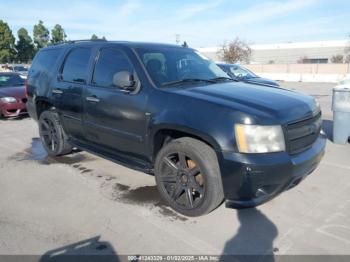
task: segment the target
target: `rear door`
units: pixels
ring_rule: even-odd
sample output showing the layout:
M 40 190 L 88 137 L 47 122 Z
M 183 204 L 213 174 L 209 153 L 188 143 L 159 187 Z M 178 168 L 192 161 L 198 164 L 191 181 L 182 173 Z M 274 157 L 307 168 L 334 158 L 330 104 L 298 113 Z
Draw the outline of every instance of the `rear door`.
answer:
M 37 119 L 37 115 L 35 107 L 35 99 L 42 99 L 52 95 L 47 92 L 51 89 L 52 84 L 56 81 L 55 77 L 60 58 L 65 49 L 56 47 L 57 48 L 45 49 L 41 50 L 37 53 L 35 57 L 28 73 L 27 84 L 27 108 L 28 112 L 33 119 Z
M 143 88 L 134 92 L 129 93 L 113 84 L 113 77 L 117 72 L 125 71 L 129 72 L 137 77 L 134 67 L 126 52 L 115 47 L 108 47 L 100 49 L 94 69 L 92 77 L 91 85 L 85 89 L 84 100 L 85 105 L 84 124 L 85 137 L 90 142 L 106 149 L 110 149 L 115 153 L 119 153 L 131 155 L 142 158 L 144 150 L 144 142 L 146 131 L 146 119 L 145 108 L 147 100 L 147 94 Z
M 89 47 L 78 47 L 70 50 L 67 55 L 61 68 L 60 69 L 58 77 L 52 89 L 52 95 L 54 99 L 56 107 L 61 117 L 61 121 L 68 136 L 75 138 L 82 139 L 82 123 L 83 101 L 82 94 L 83 90 L 86 86 L 89 67 L 91 60 L 92 49 Z

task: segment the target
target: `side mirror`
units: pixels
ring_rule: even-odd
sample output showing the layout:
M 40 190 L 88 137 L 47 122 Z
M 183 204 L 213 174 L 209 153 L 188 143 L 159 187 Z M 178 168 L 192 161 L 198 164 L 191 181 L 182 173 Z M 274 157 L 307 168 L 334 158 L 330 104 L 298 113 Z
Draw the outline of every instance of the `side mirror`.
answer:
M 136 89 L 137 85 L 136 80 L 135 82 L 134 76 L 127 71 L 122 71 L 115 74 L 114 73 L 113 80 L 113 85 L 122 89 L 130 91 L 134 91 Z

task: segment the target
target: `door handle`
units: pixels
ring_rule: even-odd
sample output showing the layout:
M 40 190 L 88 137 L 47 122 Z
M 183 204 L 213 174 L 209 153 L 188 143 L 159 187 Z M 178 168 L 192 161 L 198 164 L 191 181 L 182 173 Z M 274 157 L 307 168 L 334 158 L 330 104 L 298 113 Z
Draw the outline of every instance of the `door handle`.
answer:
M 90 102 L 95 102 L 96 103 L 100 102 L 100 99 L 96 98 L 98 97 L 92 96 L 90 97 L 86 97 L 86 100 Z
M 55 94 L 63 94 L 63 91 L 59 89 L 52 89 L 52 93 Z

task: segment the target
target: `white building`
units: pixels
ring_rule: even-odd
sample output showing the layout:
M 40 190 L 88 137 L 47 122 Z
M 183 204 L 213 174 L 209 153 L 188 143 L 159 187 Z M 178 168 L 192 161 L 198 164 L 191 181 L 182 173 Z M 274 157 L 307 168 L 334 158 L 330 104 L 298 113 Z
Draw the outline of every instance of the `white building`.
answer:
M 295 42 L 272 44 L 255 44 L 250 46 L 252 50 L 251 63 L 254 64 L 267 64 L 271 63 L 280 64 L 292 64 L 304 59 L 306 63 L 330 63 L 333 56 L 338 55 L 342 55 L 345 60 L 346 54 L 346 50 L 350 45 L 350 40 L 335 40 L 333 41 L 302 42 Z M 207 56 L 216 61 L 220 60 L 217 54 L 219 47 L 210 47 L 206 48 L 198 48 L 198 50 Z

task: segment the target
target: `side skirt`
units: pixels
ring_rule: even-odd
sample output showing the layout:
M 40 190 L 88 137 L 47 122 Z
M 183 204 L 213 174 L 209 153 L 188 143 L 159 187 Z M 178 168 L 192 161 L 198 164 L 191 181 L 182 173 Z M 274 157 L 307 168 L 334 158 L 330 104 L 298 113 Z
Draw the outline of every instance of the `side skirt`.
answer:
M 81 150 L 86 151 L 90 153 L 100 157 L 111 161 L 129 168 L 135 170 L 149 174 L 154 175 L 154 170 L 150 163 L 142 160 L 138 158 L 110 150 L 95 145 L 91 145 L 80 140 L 69 138 L 69 143 Z

